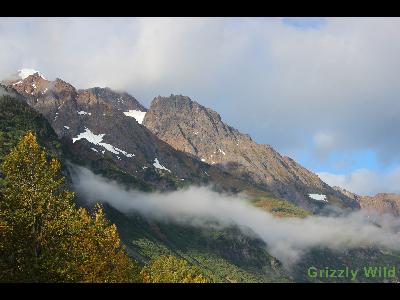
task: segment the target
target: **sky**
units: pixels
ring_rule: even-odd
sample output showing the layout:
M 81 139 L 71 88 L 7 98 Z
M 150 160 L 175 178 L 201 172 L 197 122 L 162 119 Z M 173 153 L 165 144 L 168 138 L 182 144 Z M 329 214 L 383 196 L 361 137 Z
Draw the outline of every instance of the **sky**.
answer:
M 400 192 L 400 157 L 398 131 L 400 127 L 400 18 L 0 18 L 0 77 L 5 78 L 20 68 L 35 68 L 49 79 L 61 78 L 79 88 L 98 86 L 127 91 L 148 108 L 154 97 L 159 95 L 182 94 L 220 113 L 225 122 L 250 135 L 256 142 L 271 145 L 282 154 L 289 156 L 316 173 L 326 182 L 363 195 L 372 195 L 379 192 Z

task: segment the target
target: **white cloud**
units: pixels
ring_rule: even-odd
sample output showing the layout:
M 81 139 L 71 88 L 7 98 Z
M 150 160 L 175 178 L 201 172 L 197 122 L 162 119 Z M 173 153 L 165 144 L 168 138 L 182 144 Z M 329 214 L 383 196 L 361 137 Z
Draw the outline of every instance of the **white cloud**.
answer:
M 313 137 L 313 141 L 315 146 L 314 153 L 314 154 L 317 158 L 321 158 L 323 159 L 327 157 L 327 156 L 330 152 L 335 146 L 335 141 L 334 137 L 330 134 L 325 132 L 317 132 Z
M 390 249 L 400 249 L 400 238 L 398 230 L 400 220 L 389 216 L 372 215 L 369 219 L 362 211 L 337 217 L 310 216 L 304 219 L 294 218 L 278 218 L 249 204 L 244 197 L 221 194 L 216 193 L 205 187 L 193 187 L 178 191 L 166 193 L 145 193 L 128 189 L 94 174 L 90 171 L 80 167 L 76 167 L 74 173 L 73 181 L 75 187 L 81 196 L 88 201 L 109 203 L 117 209 L 123 212 L 136 211 L 146 216 L 166 221 L 205 227 L 208 221 L 216 221 L 223 226 L 237 225 L 247 234 L 251 232 L 265 241 L 271 254 L 277 257 L 287 266 L 301 258 L 302 254 L 310 248 L 321 246 L 336 250 L 340 250 L 363 246 L 379 246 Z
M 390 172 L 384 174 L 380 174 L 367 169 L 359 169 L 347 174 L 333 174 L 326 172 L 316 173 L 323 181 L 332 186 L 338 186 L 356 194 L 363 195 L 370 195 L 372 196 L 380 192 L 389 192 L 400 193 L 400 167 Z
M 128 18 L 86 19 L 2 18 L 0 22 L 0 37 L 2 44 L 0 50 L 1 78 L 23 67 L 38 69 L 48 78 L 61 77 L 78 87 L 107 86 L 118 89 L 125 89 L 147 105 L 156 95 L 185 94 L 222 113 L 225 120 L 243 131 L 251 134 L 258 142 L 271 144 L 281 151 L 293 153 L 306 147 L 311 153 L 313 137 L 320 141 L 321 133 L 329 134 L 335 141 L 322 141 L 325 158 L 333 151 L 354 151 L 368 149 L 375 151 L 383 162 L 400 161 L 399 142 L 396 131 L 400 126 L 400 103 L 397 99 L 400 92 L 400 18 L 328 18 L 322 27 L 308 29 L 287 25 L 278 18 L 154 18 L 132 19 Z

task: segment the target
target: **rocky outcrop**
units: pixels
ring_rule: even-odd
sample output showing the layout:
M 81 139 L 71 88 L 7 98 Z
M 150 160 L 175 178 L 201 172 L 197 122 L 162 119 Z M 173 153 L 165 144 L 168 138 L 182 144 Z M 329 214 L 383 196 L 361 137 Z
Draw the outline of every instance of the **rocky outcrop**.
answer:
M 108 88 L 96 88 L 85 90 L 78 90 L 70 84 L 60 79 L 50 81 L 44 78 L 38 73 L 34 73 L 26 77 L 5 82 L 7 91 L 17 94 L 32 107 L 45 116 L 52 126 L 69 153 L 83 164 L 88 164 L 93 169 L 101 169 L 108 173 L 116 171 L 138 179 L 150 184 L 155 188 L 163 190 L 191 183 L 201 184 L 212 183 L 218 184 L 221 188 L 231 190 L 241 190 L 252 187 L 247 183 L 238 179 L 231 175 L 200 161 L 195 158 L 175 149 L 160 139 L 133 117 L 126 115 L 127 111 L 138 111 L 145 112 L 146 110 L 135 98 L 125 93 L 115 92 Z
M 362 196 L 358 198 L 361 208 L 367 210 L 373 210 L 377 211 L 382 214 L 387 213 L 392 214 L 395 216 L 400 216 L 400 195 L 392 193 L 380 193 L 373 196 Z
M 104 164 L 105 169 L 111 168 L 105 161 L 111 161 L 124 172 L 147 182 L 152 182 L 157 188 L 168 189 L 168 182 L 197 183 L 217 182 L 237 191 L 247 187 L 273 193 L 277 197 L 287 199 L 308 210 L 320 209 L 329 203 L 343 207 L 360 207 L 357 202 L 334 190 L 319 179 L 317 175 L 307 170 L 288 157 L 282 156 L 270 146 L 258 144 L 247 135 L 224 123 L 218 113 L 183 96 L 159 97 L 155 98 L 149 111 L 134 98 L 128 94 L 114 91 L 108 88 L 93 88 L 85 90 L 78 90 L 70 84 L 60 79 L 52 81 L 45 79 L 39 72 L 6 82 L 7 88 L 16 92 L 23 96 L 28 104 L 44 115 L 50 123 L 65 146 L 69 148 L 71 153 L 79 153 L 82 161 L 98 165 Z M 310 194 L 323 194 L 326 200 L 322 202 L 319 197 L 310 197 Z
M 105 102 L 111 105 L 115 108 L 120 111 L 125 112 L 133 110 L 145 112 L 148 110 L 144 106 L 139 103 L 139 101 L 129 94 L 125 92 L 118 92 L 111 89 L 107 87 L 103 88 L 96 87 L 85 90 L 81 90 L 83 94 L 88 94 L 87 97 L 90 97 L 100 99 Z
M 339 191 L 346 195 L 352 199 L 356 200 L 360 205 L 361 209 L 369 211 L 375 211 L 382 214 L 391 214 L 395 216 L 400 216 L 400 195 L 395 193 L 379 193 L 374 196 L 364 196 L 356 194 L 336 186 L 334 188 Z
M 202 161 L 219 168 L 265 189 L 272 190 L 277 196 L 283 197 L 308 209 L 326 204 L 311 198 L 308 194 L 325 194 L 327 201 L 344 207 L 358 207 L 357 202 L 336 191 L 319 179 L 317 175 L 304 168 L 289 157 L 282 156 L 269 145 L 258 144 L 252 140 L 249 135 L 241 133 L 236 129 L 224 123 L 218 113 L 193 101 L 189 97 L 178 95 L 172 95 L 168 97 L 158 97 L 154 99 L 149 110 L 146 114 L 142 123 L 161 139 L 178 150 L 188 153 Z

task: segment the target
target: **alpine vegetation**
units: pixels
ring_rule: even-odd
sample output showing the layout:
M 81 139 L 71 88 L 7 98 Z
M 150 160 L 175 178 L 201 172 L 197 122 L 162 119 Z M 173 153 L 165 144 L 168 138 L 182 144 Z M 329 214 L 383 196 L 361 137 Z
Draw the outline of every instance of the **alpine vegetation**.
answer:
M 217 193 L 206 187 L 193 187 L 166 193 L 146 193 L 134 190 L 130 190 L 116 183 L 94 174 L 88 169 L 75 166 L 73 180 L 75 188 L 79 194 L 89 201 L 98 201 L 108 203 L 120 211 L 127 213 L 137 211 L 146 216 L 169 222 L 176 222 L 182 224 L 190 224 L 196 226 L 208 226 L 209 222 L 215 222 L 221 226 L 238 225 L 244 233 L 256 235 L 266 243 L 270 252 L 288 266 L 298 261 L 306 251 L 314 247 L 325 247 L 335 250 L 343 250 L 358 247 L 381 247 L 393 250 L 400 250 L 400 220 L 390 215 L 367 214 L 363 210 L 337 216 L 309 216 L 305 218 L 278 218 L 269 213 L 252 206 L 246 197 Z

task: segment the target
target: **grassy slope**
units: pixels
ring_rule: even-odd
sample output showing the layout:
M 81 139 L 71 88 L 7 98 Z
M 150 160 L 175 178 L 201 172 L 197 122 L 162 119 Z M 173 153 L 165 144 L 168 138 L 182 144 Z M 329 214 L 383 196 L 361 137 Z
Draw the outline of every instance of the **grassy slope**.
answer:
M 326 249 L 314 249 L 307 253 L 299 263 L 290 270 L 295 280 L 299 282 L 363 282 L 400 282 L 400 252 L 386 252 L 378 249 L 366 248 L 358 248 L 340 252 Z M 347 267 L 354 269 L 360 269 L 359 274 L 360 274 L 355 281 L 352 281 L 348 278 L 308 278 L 307 271 L 310 266 L 313 266 L 319 269 L 324 269 L 327 267 L 331 269 L 343 269 Z M 364 267 L 368 267 L 373 266 L 389 267 L 396 266 L 396 278 L 367 278 L 362 275 Z
M 43 116 L 32 109 L 23 102 L 7 96 L 2 96 L 0 99 L 0 163 L 4 155 L 8 154 L 11 149 L 16 145 L 18 141 L 28 130 L 32 130 L 36 134 L 39 143 L 47 149 L 49 154 L 56 156 L 60 155 L 60 151 L 61 145 L 54 131 L 51 126 Z
M 200 228 L 147 220 L 138 215 L 125 216 L 111 207 L 106 207 L 107 216 L 112 222 L 116 223 L 120 230 L 121 237 L 128 249 L 130 254 L 142 263 L 146 262 L 154 256 L 165 254 L 172 254 L 186 259 L 192 264 L 197 266 L 214 282 L 282 282 L 290 280 L 278 262 L 267 253 L 265 244 L 255 239 L 250 238 L 242 234 L 235 228 L 222 229 L 208 228 Z

